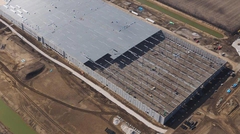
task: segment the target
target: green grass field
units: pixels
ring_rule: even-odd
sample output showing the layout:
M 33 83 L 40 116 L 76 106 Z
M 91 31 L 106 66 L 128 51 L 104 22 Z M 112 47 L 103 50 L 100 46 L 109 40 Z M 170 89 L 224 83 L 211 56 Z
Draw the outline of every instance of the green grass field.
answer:
M 10 107 L 5 104 L 3 100 L 0 99 L 0 122 L 1 122 L 14 134 L 37 134 L 32 128 L 25 123 L 17 113 L 13 111 Z
M 214 36 L 215 37 L 219 38 L 223 38 L 225 36 L 220 33 L 216 31 L 206 27 L 198 23 L 188 19 L 167 9 L 151 2 L 147 0 L 136 0 L 138 1 L 145 5 L 146 5 L 155 9 L 161 12 L 178 20 L 183 22 L 196 28 L 202 31 Z

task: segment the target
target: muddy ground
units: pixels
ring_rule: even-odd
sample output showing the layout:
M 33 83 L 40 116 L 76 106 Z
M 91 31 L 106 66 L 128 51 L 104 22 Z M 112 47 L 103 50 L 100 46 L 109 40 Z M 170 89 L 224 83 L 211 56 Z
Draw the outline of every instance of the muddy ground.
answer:
M 102 134 L 107 127 L 119 134 L 124 133 L 120 128 L 113 125 L 112 120 L 117 115 L 142 132 L 147 134 L 156 133 L 150 129 L 133 117 L 129 115 L 124 111 L 87 85 L 87 84 L 80 80 L 64 69 L 54 64 L 50 61 L 46 59 L 36 52 L 8 29 L 1 24 L 0 35 L 0 45 L 6 44 L 6 48 L 0 50 L 0 88 L 0 97 L 14 110 L 33 128 L 39 133 L 44 134 L 66 133 L 83 134 Z M 50 51 L 50 54 L 57 59 L 60 57 Z

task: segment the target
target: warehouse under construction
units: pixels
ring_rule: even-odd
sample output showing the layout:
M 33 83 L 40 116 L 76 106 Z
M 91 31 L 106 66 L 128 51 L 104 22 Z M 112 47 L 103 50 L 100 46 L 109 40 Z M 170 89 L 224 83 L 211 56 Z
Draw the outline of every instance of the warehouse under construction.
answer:
M 127 12 L 101 0 L 69 0 L 71 1 L 57 0 L 46 1 L 40 0 L 11 0 L 1 7 L 1 15 L 8 20 L 41 42 L 44 46 L 52 49 L 73 64 L 106 86 L 112 91 L 120 96 L 152 118 L 163 124 L 168 120 L 186 103 L 217 75 L 225 66 L 226 62 L 195 46 L 172 34 L 160 29 L 154 25 L 154 21 L 147 18 L 143 20 L 133 12 Z

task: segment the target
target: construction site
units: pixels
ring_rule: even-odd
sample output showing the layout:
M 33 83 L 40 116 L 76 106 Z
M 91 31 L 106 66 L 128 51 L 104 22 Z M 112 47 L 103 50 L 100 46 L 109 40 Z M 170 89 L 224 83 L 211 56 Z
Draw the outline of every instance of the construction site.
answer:
M 205 57 L 198 52 L 184 46 L 162 36 L 164 36 L 162 32 L 158 32 L 125 53 L 120 57 L 114 60 L 104 57 L 92 64 L 87 64 L 113 83 L 125 90 L 125 92 L 137 99 L 164 117 L 169 118 L 168 114 L 174 115 L 176 111 L 198 92 L 201 92 L 201 86 L 203 87 L 221 71 L 225 66 L 224 61 L 219 60 L 218 62 L 209 60 Z M 151 111 L 147 109 L 144 111 L 151 116 Z M 133 100 L 128 100 L 134 104 Z
M 220 82 L 223 79 L 228 78 L 219 88 L 215 89 L 214 88 L 209 91 L 211 92 L 205 92 L 204 95 L 208 96 L 210 95 L 209 99 L 205 102 L 199 107 L 193 105 L 193 110 L 195 106 L 197 108 L 193 113 L 193 114 L 187 116 L 186 114 L 181 116 L 185 116 L 189 117 L 187 118 L 174 130 L 173 134 L 183 134 L 188 133 L 199 134 L 204 133 L 208 134 L 215 133 L 223 134 L 227 133 L 232 134 L 238 133 L 240 132 L 239 125 L 239 120 L 238 116 L 240 112 L 239 107 L 239 72 L 236 72 L 236 75 L 232 76 L 227 76 L 219 78 L 218 80 L 221 79 Z
M 51 48 L 72 63 L 119 95 L 124 99 L 158 122 L 163 124 L 177 112 L 183 104 L 187 102 L 211 80 L 224 68 L 226 62 L 183 40 L 157 28 L 107 3 L 100 1 L 91 8 L 82 8 L 83 13 L 78 13 L 79 11 L 74 9 L 74 3 L 53 2 L 50 7 L 45 7 L 41 4 L 37 5 L 33 3 L 24 4 L 17 1 L 12 1 L 2 8 L 2 15 L 21 29 L 32 35 L 46 47 Z M 68 4 L 73 10 L 66 13 L 62 17 L 66 16 L 65 21 L 59 21 L 55 16 L 61 17 L 58 12 L 69 9 L 64 5 Z M 46 13 L 44 14 L 35 14 L 33 6 L 37 6 Z M 99 13 L 104 14 L 112 10 L 112 16 L 95 18 Z M 39 18 L 43 18 L 47 14 L 50 19 L 39 21 Z M 82 1 L 89 6 L 92 5 L 92 1 Z M 123 19 L 112 18 L 116 15 Z M 43 25 L 43 23 L 49 23 L 49 25 Z M 96 20 L 96 23 L 89 23 Z M 71 15 L 73 19 L 68 19 Z M 98 54 L 93 52 L 98 50 Z M 95 28 L 96 24 L 100 26 Z M 101 30 L 105 28 L 106 32 Z M 96 47 L 92 44 L 98 44 Z M 83 34 L 79 34 L 80 30 Z M 83 4 L 79 3 L 80 7 Z M 46 29 L 52 29 L 47 31 Z M 79 44 L 78 42 L 84 42 Z
M 10 24 L 25 37 L 52 57 L 66 64 L 106 90 L 113 96 L 154 124 L 163 128 L 167 126 L 176 129 L 175 134 L 205 132 L 210 133 L 214 131 L 222 132 L 222 128 L 226 123 L 218 121 L 218 117 L 227 121 L 238 121 L 234 118 L 238 114 L 238 100 L 236 99 L 238 86 L 232 87 L 232 82 L 237 83 L 238 71 L 235 77 L 229 78 L 231 72 L 237 68 L 236 64 L 229 64 L 227 58 L 222 58 L 189 41 L 155 25 L 154 21 L 148 18 L 144 20 L 136 16 L 135 12 L 127 12 L 107 2 L 98 1 L 96 5 L 91 7 L 93 1 L 83 1 L 75 3 L 88 5 L 87 8 L 77 9 L 73 4 L 59 1 L 52 1 L 50 5 L 43 7 L 46 3 L 36 5 L 32 2 L 28 3 L 16 0 L 8 3 L 1 10 L 2 18 Z M 7 27 L 1 24 L 1 63 L 2 85 L 7 88 L 1 89 L 1 98 L 29 124 L 37 133 L 102 133 L 106 132 L 127 133 L 133 132 L 138 133 L 155 134 L 156 132 L 109 100 L 81 80 L 76 78 L 69 72 L 47 59 L 30 47 L 20 38 L 10 31 Z M 238 133 L 239 128 L 233 126 L 233 130 L 229 129 L 223 131 L 227 133 Z M 113 12 L 112 16 L 106 17 L 94 18 L 100 14 L 108 14 L 109 10 Z M 203 124 L 214 120 L 213 127 L 204 128 Z M 44 10 L 44 14 L 36 13 L 34 5 L 40 11 Z M 59 18 L 69 16 L 60 22 Z M 47 15 L 48 19 L 38 19 Z M 199 40 L 205 36 L 200 33 Z M 66 10 L 66 14 L 60 15 L 60 13 Z M 118 16 L 123 19 L 115 19 L 114 16 Z M 176 31 L 187 38 L 187 35 Z M 195 40 L 195 35 L 190 40 Z M 228 119 L 230 114 L 233 118 Z M 186 33 L 186 29 L 181 31 Z
M 44 57 L 34 50 L 13 33 L 5 26 L 1 23 L 0 28 L 1 26 L 0 34 L 1 48 L 0 52 L 1 80 L 0 84 L 1 88 L 0 93 L 1 99 L 9 106 L 30 126 L 38 133 L 43 134 L 56 133 L 61 134 L 74 133 L 78 134 L 101 133 L 105 133 L 105 129 L 107 128 L 117 133 L 127 133 L 135 131 L 135 133 L 155 133 L 155 131 L 147 127 L 132 116 L 127 113 L 102 95 L 94 90 L 88 85 L 74 76 L 66 70 L 60 67 Z M 8 127 L 1 126 L 0 131 L 7 134 L 11 134 L 12 128 L 8 126 Z M 49 54 L 57 59 L 61 60 L 61 57 L 53 51 L 45 49 Z M 41 44 L 39 43 L 30 36 L 26 35 L 28 39 L 33 41 L 37 45 Z M 117 124 L 115 124 L 113 119 L 117 117 L 122 119 Z M 20 124 L 16 127 L 22 129 Z M 22 131 L 14 132 L 17 133 Z

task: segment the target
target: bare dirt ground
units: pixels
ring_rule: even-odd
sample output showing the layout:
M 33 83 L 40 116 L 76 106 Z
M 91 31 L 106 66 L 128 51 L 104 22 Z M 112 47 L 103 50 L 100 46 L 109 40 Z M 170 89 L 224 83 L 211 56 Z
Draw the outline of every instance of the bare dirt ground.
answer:
M 240 126 L 239 128 L 240 120 L 239 116 L 240 112 L 239 107 L 240 87 L 235 88 L 231 88 L 232 84 L 237 82 L 239 77 L 240 77 L 240 73 L 238 72 L 236 76 L 232 78 L 231 76 L 223 85 L 199 108 L 190 116 L 193 120 L 199 120 L 198 123 L 197 127 L 193 130 L 187 129 L 189 130 L 184 130 L 180 127 L 179 127 L 172 133 L 177 134 L 184 134 L 188 133 L 195 134 L 203 134 L 201 133 L 208 134 L 214 133 L 221 134 L 235 134 L 240 133 Z M 233 91 L 229 94 L 226 92 L 229 87 Z
M 7 129 L 9 128 L 6 128 L 1 122 L 0 125 L 0 134 L 13 134 Z
M 10 30 L 1 25 L 0 28 L 0 45 L 6 44 L 6 48 L 0 50 L 0 86 L 4 88 L 0 88 L 0 97 L 28 123 L 33 128 L 39 133 L 44 134 L 66 133 L 83 134 L 102 134 L 107 127 L 119 134 L 124 132 L 118 127 L 113 125 L 112 120 L 117 115 L 139 130 L 143 133 L 149 134 L 156 133 L 133 117 L 129 115 L 124 111 L 87 85 L 81 80 L 76 78 L 67 71 L 54 64 L 40 55 L 32 49 L 19 38 L 13 34 L 12 34 Z M 54 58 L 59 58 L 55 53 L 50 52 Z

